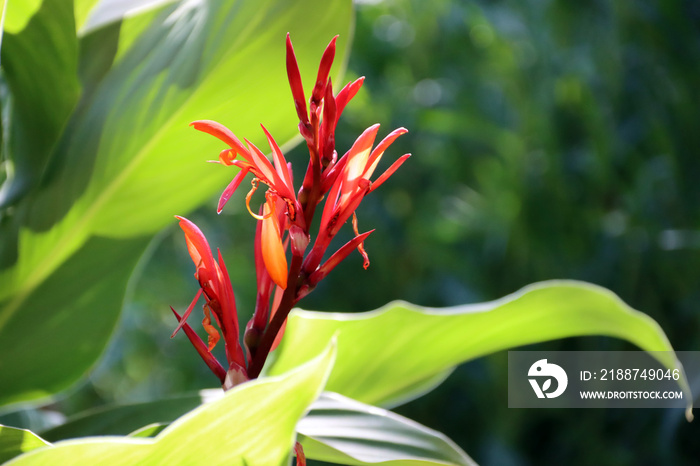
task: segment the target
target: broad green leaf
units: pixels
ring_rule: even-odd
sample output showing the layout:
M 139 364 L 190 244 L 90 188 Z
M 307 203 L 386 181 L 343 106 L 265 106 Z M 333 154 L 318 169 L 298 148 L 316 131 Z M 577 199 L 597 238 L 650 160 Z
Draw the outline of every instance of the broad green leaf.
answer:
M 127 435 L 130 437 L 136 437 L 145 438 L 154 437 L 165 429 L 169 424 L 165 423 L 152 423 L 154 424 L 149 424 Z
M 79 31 L 83 26 L 89 15 L 91 11 L 94 7 L 100 0 L 73 0 L 74 6 L 74 15 L 75 19 L 76 31 Z
M 7 119 L 3 124 L 3 151 L 8 161 L 7 178 L 0 188 L 0 208 L 14 204 L 36 186 L 78 100 L 80 89 L 77 72 L 78 64 L 78 41 L 75 35 L 71 2 L 60 0 L 45 0 L 40 8 L 25 27 L 17 34 L 6 33 L 3 38 L 1 58 L 3 84 L 7 86 L 7 94 L 3 99 L 3 112 Z M 18 2 L 12 1 L 7 5 L 9 9 Z
M 0 464 L 8 460 L 24 453 L 40 447 L 46 446 L 50 444 L 35 434 L 25 429 L 21 429 L 0 425 Z
M 69 464 L 73 465 L 124 464 L 154 465 L 169 464 L 286 465 L 294 443 L 296 424 L 322 390 L 333 363 L 335 350 L 332 344 L 307 364 L 278 377 L 255 380 L 241 385 L 231 390 L 220 400 L 199 407 L 176 421 L 152 439 L 125 437 L 99 437 L 57 442 L 51 447 L 40 449 L 18 457 L 9 463 L 14 465 L 35 464 Z
M 622 338 L 647 351 L 673 351 L 663 331 L 655 321 L 646 315 L 629 307 L 610 291 L 594 285 L 573 281 L 549 281 L 528 286 L 513 294 L 493 302 L 442 309 L 423 308 L 403 302 L 396 302 L 376 311 L 354 314 L 325 313 L 296 310 L 291 314 L 278 356 L 269 372 L 274 375 L 297 365 L 310 358 L 335 334 L 338 339 L 338 358 L 326 389 L 370 404 L 395 405 L 420 395 L 429 387 L 426 382 L 458 364 L 498 351 L 529 344 L 573 336 L 600 335 Z M 684 377 L 680 382 L 683 390 L 690 394 Z M 661 360 L 668 367 L 673 367 L 676 361 Z
M 138 430 L 147 425 L 163 423 L 170 423 L 200 405 L 206 400 L 198 394 L 193 394 L 141 403 L 108 406 L 90 410 L 68 419 L 66 423 L 40 433 L 42 437 L 52 442 L 72 438 L 100 435 L 125 435 Z
M 388 411 L 347 399 L 337 394 L 325 393 L 312 404 L 310 412 L 298 423 L 297 432 L 303 434 L 305 451 L 309 458 L 346 464 L 373 464 L 389 460 L 387 464 L 472 464 L 467 455 L 443 435 Z M 65 424 L 40 433 L 43 438 L 53 442 L 65 439 L 96 435 L 128 435 L 132 437 L 152 437 L 177 418 L 212 396 L 202 394 L 128 405 L 118 405 L 89 411 L 70 420 Z
M 22 334 L 27 356 L 13 349 L 13 362 L 0 361 L 0 371 L 33 367 L 40 348 L 60 340 L 51 353 L 52 362 L 67 361 L 56 365 L 57 371 L 70 361 L 71 370 L 49 375 L 36 370 L 28 380 L 16 383 L 16 374 L 3 372 L 0 402 L 38 399 L 72 383 L 95 362 L 117 318 L 121 296 L 109 295 L 109 303 L 89 315 L 94 330 L 86 331 L 85 307 L 71 305 L 68 295 L 59 304 L 40 292 L 66 288 L 78 277 L 89 275 L 93 289 L 125 282 L 131 269 L 109 270 L 110 282 L 100 276 L 107 263 L 90 270 L 73 263 L 72 276 L 65 275 L 65 264 L 78 256 L 97 237 L 113 240 L 151 236 L 174 220 L 173 214 L 186 214 L 226 186 L 234 172 L 229 168 L 204 162 L 215 158 L 224 145 L 216 139 L 187 127 L 193 119 L 216 119 L 262 147 L 264 136 L 258 124 L 263 122 L 281 144 L 296 135 L 297 120 L 286 80 L 284 45 L 286 32 L 291 32 L 307 87 L 312 87 L 321 53 L 332 36 L 341 34 L 334 77 L 342 72 L 352 27 L 352 4 L 349 0 L 326 2 L 319 0 L 204 0 L 196 2 L 182 1 L 150 13 L 151 23 L 131 30 L 127 43 L 117 43 L 119 22 L 83 37 L 80 68 L 85 90 L 51 156 L 51 161 L 37 188 L 15 206 L 13 216 L 0 217 L 3 241 L 0 250 L 0 346 Z M 61 331 L 73 327 L 83 330 L 79 338 L 67 338 L 59 332 L 48 336 L 36 329 L 58 320 Z M 144 241 L 139 249 L 128 254 L 134 260 L 145 250 Z M 93 298 L 92 307 L 100 301 L 92 289 L 83 290 Z M 33 115 L 44 111 L 43 106 L 27 109 Z M 32 305 L 31 319 L 24 314 Z M 98 49 L 103 38 L 106 50 Z
M 82 34 L 98 29 L 112 23 L 120 21 L 125 18 L 136 16 L 150 10 L 155 9 L 166 4 L 173 3 L 178 0 L 102 0 L 98 2 L 95 0 L 77 0 L 81 4 L 79 9 L 76 3 L 76 19 L 80 13 L 81 20 L 78 26 Z M 99 3 L 87 13 L 86 10 L 97 3 Z
M 18 33 L 25 27 L 32 17 L 40 8 L 42 4 L 42 0 L 4 0 L 3 5 L 5 9 L 4 26 L 4 31 L 11 33 Z
M 454 465 L 475 465 L 472 459 L 447 437 L 440 433 L 389 411 L 361 403 L 334 393 L 325 392 L 313 405 L 310 412 L 299 422 L 297 429 L 307 458 L 347 465 L 370 465 L 379 464 L 389 466 Z
M 16 402 L 45 398 L 68 387 L 84 375 L 104 349 L 118 317 L 129 277 L 148 242 L 148 238 L 121 240 L 93 237 L 53 275 L 25 300 L 21 309 L 5 322 L 0 339 L 0 393 L 0 405 Z

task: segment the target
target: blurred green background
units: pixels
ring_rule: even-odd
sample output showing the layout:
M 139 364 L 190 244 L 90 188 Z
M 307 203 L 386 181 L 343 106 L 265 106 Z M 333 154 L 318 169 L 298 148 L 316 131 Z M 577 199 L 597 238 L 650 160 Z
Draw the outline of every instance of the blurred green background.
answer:
M 356 31 L 345 81 L 366 75 L 365 87 L 347 109 L 337 131 L 337 148 L 344 151 L 368 125 L 381 122 L 380 137 L 402 125 L 410 130 L 385 154 L 385 164 L 408 151 L 414 156 L 357 210 L 361 230 L 378 229 L 365 244 L 373 264 L 365 272 L 359 255 L 353 255 L 302 302 L 303 308 L 328 311 L 366 311 L 400 298 L 425 306 L 445 306 L 496 299 L 532 282 L 552 278 L 581 279 L 607 287 L 632 306 L 657 319 L 677 350 L 700 350 L 700 210 L 700 4 L 696 1 L 565 1 L 367 0 L 357 3 Z M 505 352 L 461 366 L 439 389 L 395 411 L 447 434 L 482 465 L 621 465 L 696 464 L 700 455 L 699 422 L 688 424 L 679 410 L 521 410 L 507 409 Z M 149 400 L 217 385 L 183 335 L 168 339 L 175 323 L 167 306 L 184 309 L 197 289 L 180 230 L 172 227 L 158 237 L 131 283 L 127 306 L 115 339 L 88 381 L 51 408 L 70 414 L 98 404 Z M 215 213 L 216 200 L 189 217 L 200 225 L 213 247 L 220 247 L 233 278 L 241 321 L 247 320 L 256 299 L 251 245 L 255 226 L 239 192 L 219 217 Z M 601 337 L 568 339 L 531 349 L 634 349 L 622 342 Z M 293 162 L 307 157 L 301 146 L 287 156 Z

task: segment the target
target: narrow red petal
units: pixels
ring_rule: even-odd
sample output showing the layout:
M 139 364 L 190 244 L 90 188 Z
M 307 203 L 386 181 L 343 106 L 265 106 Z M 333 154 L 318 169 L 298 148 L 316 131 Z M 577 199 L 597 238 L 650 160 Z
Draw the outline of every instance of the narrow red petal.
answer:
M 323 119 L 321 125 L 320 138 L 322 146 L 322 158 L 325 160 L 324 167 L 331 161 L 335 147 L 336 111 L 336 104 L 335 99 L 333 96 L 331 79 L 329 77 L 324 99 L 323 114 Z
M 246 142 L 249 146 L 251 150 L 251 156 L 256 167 L 266 179 L 266 182 L 270 184 L 272 188 L 276 190 L 280 196 L 284 197 L 291 200 L 295 200 L 294 192 L 285 183 L 265 155 L 252 143 L 246 139 Z
M 377 180 L 372 183 L 369 192 L 370 192 L 376 189 L 388 179 L 412 154 L 404 154 L 391 165 Z
M 408 132 L 408 130 L 404 128 L 398 128 L 393 131 L 382 140 L 375 148 L 372 152 L 369 158 L 367 163 L 368 167 L 365 178 L 369 179 L 375 168 L 379 160 L 387 148 L 400 136 Z
M 226 344 L 226 352 L 229 362 L 232 361 L 243 367 L 245 366 L 245 359 L 242 348 L 239 341 L 239 328 L 235 298 L 229 275 L 226 266 L 219 250 L 217 250 L 218 256 L 219 269 L 221 274 L 218 293 L 222 315 L 221 318 L 223 325 L 222 331 L 223 331 Z
M 180 323 L 176 328 L 171 335 L 172 339 L 177 333 L 186 323 L 187 318 L 188 318 L 197 302 L 201 296 L 202 292 L 201 287 L 196 294 L 190 305 L 188 307 L 184 314 L 184 316 L 180 322 Z
M 372 230 L 357 236 L 348 242 L 337 251 L 309 277 L 309 286 L 314 287 L 324 278 L 341 262 L 367 238 L 374 230 Z
M 350 197 L 355 195 L 366 169 L 371 149 L 377 134 L 379 128 L 379 124 L 375 124 L 364 131 L 357 139 L 346 156 L 347 160 L 342 179 L 343 185 L 341 190 L 339 203 L 343 204 L 347 203 Z
M 344 181 L 343 174 L 339 173 L 329 191 L 325 199 L 324 209 L 322 214 L 319 232 L 327 231 L 326 230 L 333 220 L 333 216 L 337 214 L 336 209 L 341 189 Z M 343 166 L 347 162 L 347 157 L 344 157 L 343 162 Z
M 200 356 L 210 369 L 220 380 L 223 385 L 226 376 L 226 371 L 214 356 L 207 350 L 207 346 L 196 333 L 189 324 L 185 323 L 181 326 L 188 338 Z M 184 321 L 176 311 L 171 306 L 171 309 L 178 321 L 182 324 Z
M 324 174 L 321 187 L 321 191 L 324 195 L 329 190 L 336 181 L 339 175 L 344 169 L 345 165 L 347 162 L 347 157 L 345 156 L 339 159 L 335 164 L 328 172 Z
M 311 99 L 312 103 L 318 104 L 326 93 L 326 87 L 331 67 L 334 60 L 336 49 L 336 41 L 339 36 L 335 36 L 330 42 L 326 48 L 322 57 L 319 68 L 315 85 L 313 90 Z
M 336 97 L 336 104 L 337 108 L 336 117 L 336 121 L 338 120 L 348 102 L 354 97 L 362 86 L 363 82 L 365 78 L 361 77 L 351 83 L 349 83 L 343 87 Z
M 247 151 L 243 145 L 230 129 L 218 122 L 210 120 L 197 120 L 189 124 L 191 126 L 198 130 L 209 134 L 216 137 L 226 143 L 235 151 L 240 154 L 245 156 L 247 155 Z
M 274 139 L 265 127 L 262 124 L 261 126 L 266 136 L 272 152 L 277 172 L 291 192 L 293 193 L 293 184 L 291 170 L 280 148 Z
M 345 223 L 355 211 L 363 200 L 365 195 L 369 192 L 369 188 L 370 184 L 367 180 L 361 179 L 355 191 L 345 198 L 339 201 L 335 215 L 331 224 L 327 225 L 327 233 L 330 237 L 334 237 Z
M 248 169 L 241 169 L 239 172 L 232 180 L 222 193 L 219 200 L 217 207 L 217 213 L 220 214 L 223 208 L 233 194 L 239 186 L 242 181 L 248 173 Z
M 308 125 L 309 121 L 307 110 L 306 101 L 304 94 L 300 73 L 289 33 L 288 32 L 286 40 L 286 65 L 288 78 L 297 114 L 302 123 Z

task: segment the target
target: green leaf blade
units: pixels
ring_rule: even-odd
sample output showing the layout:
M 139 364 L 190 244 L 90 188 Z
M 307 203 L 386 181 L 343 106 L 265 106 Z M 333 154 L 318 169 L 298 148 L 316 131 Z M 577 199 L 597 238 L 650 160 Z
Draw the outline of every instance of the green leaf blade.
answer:
M 71 383 L 84 375 L 104 349 L 115 325 L 120 311 L 128 280 L 149 240 L 141 238 L 127 240 L 93 238 L 59 269 L 59 273 L 55 274 L 26 299 L 21 309 L 3 324 L 0 341 L 0 368 L 0 405 L 44 399 L 69 387 Z
M 49 446 L 50 444 L 40 437 L 33 433 L 25 429 L 21 429 L 0 425 L 0 464 L 17 456 L 41 447 Z
M 4 35 L 1 52 L 2 74 L 2 84 L 7 86 L 8 95 L 3 97 L 3 106 L 7 120 L 3 124 L 3 151 L 12 165 L 0 189 L 0 209 L 15 204 L 37 186 L 76 104 L 80 94 L 80 85 L 77 74 L 78 62 L 78 40 L 75 34 L 71 3 L 60 0 L 46 0 L 36 5 L 37 9 L 17 33 Z M 7 10 L 12 11 L 24 2 L 9 2 Z M 27 7 L 34 2 L 26 2 Z
M 242 384 L 232 389 L 221 399 L 199 407 L 174 422 L 153 439 L 144 439 L 128 437 L 98 437 L 58 442 L 52 447 L 22 455 L 9 463 L 13 465 L 38 464 L 66 464 L 83 465 L 106 464 L 221 464 L 234 465 L 253 464 L 278 465 L 285 464 L 293 447 L 295 435 L 295 426 L 311 404 L 321 393 L 334 362 L 336 345 L 332 342 L 324 351 L 306 364 L 278 377 L 261 379 Z M 212 445 L 227 446 L 213 449 Z
M 475 465 L 472 459 L 455 444 L 442 434 L 394 413 L 358 402 L 334 393 L 325 392 L 312 406 L 311 411 L 299 422 L 298 431 L 303 437 L 301 441 L 307 458 L 332 462 L 345 465 L 365 465 L 374 464 L 404 466 L 451 465 Z
M 444 309 L 429 309 L 398 302 L 378 310 L 359 314 L 334 314 L 296 310 L 290 317 L 280 353 L 270 369 L 272 375 L 300 363 L 333 335 L 338 334 L 338 362 L 330 378 L 327 389 L 369 404 L 396 405 L 418 396 L 432 386 L 425 382 L 434 377 L 439 381 L 439 376 L 456 365 L 494 352 L 529 344 L 573 336 L 600 335 L 622 338 L 647 351 L 673 351 L 663 331 L 652 318 L 629 307 L 610 291 L 587 283 L 571 281 L 550 281 L 532 285 L 502 299 L 487 303 Z M 690 393 L 684 377 L 680 382 L 682 389 Z M 673 367 L 677 361 L 660 361 L 668 367 Z

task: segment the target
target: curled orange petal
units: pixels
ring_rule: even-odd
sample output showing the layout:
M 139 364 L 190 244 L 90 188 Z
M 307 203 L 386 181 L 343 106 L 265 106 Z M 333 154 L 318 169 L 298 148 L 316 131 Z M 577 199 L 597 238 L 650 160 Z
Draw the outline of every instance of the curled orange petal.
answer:
M 210 353 L 220 339 L 220 335 L 218 331 L 211 323 L 211 314 L 209 306 L 205 304 L 204 308 L 204 312 L 205 316 L 202 322 L 204 328 L 208 335 L 208 350 Z

